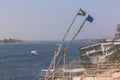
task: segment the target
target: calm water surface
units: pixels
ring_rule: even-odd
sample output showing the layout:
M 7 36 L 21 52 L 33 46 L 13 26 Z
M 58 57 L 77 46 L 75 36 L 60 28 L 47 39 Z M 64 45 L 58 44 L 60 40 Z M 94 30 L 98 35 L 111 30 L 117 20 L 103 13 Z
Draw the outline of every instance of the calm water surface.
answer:
M 56 49 L 59 42 L 27 42 L 25 43 L 21 43 L 17 44 L 19 43 L 13 44 L 0 44 L 0 80 L 38 80 L 38 79 L 40 76 L 40 70 L 43 68 L 48 68 L 48 67 L 53 56 L 54 52 Z M 74 42 L 70 48 L 67 55 L 68 55 L 67 60 L 71 60 L 74 59 L 79 61 L 80 57 L 80 53 L 78 49 L 81 45 L 85 45 L 82 43 L 78 42 Z M 37 56 L 33 56 L 29 53 L 33 50 L 37 50 L 37 51 L 39 55 Z

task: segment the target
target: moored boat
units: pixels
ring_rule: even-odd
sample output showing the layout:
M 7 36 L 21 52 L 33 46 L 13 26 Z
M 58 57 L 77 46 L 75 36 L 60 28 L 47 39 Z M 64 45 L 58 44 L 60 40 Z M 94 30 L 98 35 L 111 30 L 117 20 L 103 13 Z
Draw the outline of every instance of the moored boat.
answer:
M 94 63 L 98 60 L 96 59 L 99 58 L 99 61 L 102 62 L 103 60 L 103 62 L 108 58 L 105 58 L 112 54 L 116 52 L 119 48 L 118 46 L 120 46 L 120 42 L 118 41 L 105 41 L 107 42 L 103 42 L 90 45 L 83 47 L 80 48 L 80 51 L 82 60 L 91 60 L 92 63 Z

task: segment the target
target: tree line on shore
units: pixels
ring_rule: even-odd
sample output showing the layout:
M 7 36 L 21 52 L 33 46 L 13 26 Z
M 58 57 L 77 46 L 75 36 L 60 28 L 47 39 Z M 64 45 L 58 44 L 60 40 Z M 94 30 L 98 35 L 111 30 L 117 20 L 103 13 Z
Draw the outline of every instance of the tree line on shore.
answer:
M 8 39 L 4 38 L 6 39 L 0 40 L 0 43 L 13 43 L 20 42 L 24 42 L 22 40 L 14 39 L 10 38 Z

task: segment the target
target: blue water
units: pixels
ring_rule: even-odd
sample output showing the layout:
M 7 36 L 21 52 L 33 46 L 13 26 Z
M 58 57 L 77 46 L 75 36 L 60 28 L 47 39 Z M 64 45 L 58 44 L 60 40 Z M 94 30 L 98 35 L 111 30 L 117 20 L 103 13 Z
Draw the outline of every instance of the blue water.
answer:
M 40 70 L 43 68 L 48 68 L 49 65 L 52 58 L 57 47 L 57 44 L 60 42 L 28 42 L 24 43 L 20 43 L 6 44 L 0 44 L 0 80 L 38 80 L 38 79 L 40 76 Z M 78 42 L 74 42 L 70 48 L 67 55 L 68 55 L 67 60 L 72 60 L 74 59 L 79 61 L 80 59 L 80 53 L 78 49 L 81 45 L 83 45 L 82 43 Z M 29 52 L 33 50 L 37 50 L 37 51 L 39 55 L 37 56 L 32 56 Z

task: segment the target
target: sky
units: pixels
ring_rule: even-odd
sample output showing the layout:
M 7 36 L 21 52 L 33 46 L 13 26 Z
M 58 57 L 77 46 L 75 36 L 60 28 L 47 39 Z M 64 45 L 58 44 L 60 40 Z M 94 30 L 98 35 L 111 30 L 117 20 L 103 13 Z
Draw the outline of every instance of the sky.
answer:
M 80 33 L 77 37 L 76 39 L 98 38 L 114 37 L 114 35 L 116 32 L 116 28 L 119 23 L 120 25 L 120 0 L 0 0 L 0 39 L 9 38 L 14 38 L 24 40 L 44 40 L 48 41 L 55 40 L 62 40 L 63 37 L 68 27 L 76 14 L 80 8 L 84 10 L 87 13 L 86 16 L 78 16 L 69 34 L 66 39 L 67 40 L 71 40 L 71 39 L 84 20 L 87 16 L 89 13 L 94 19 L 94 21 L 92 23 L 86 22 L 83 28 Z

